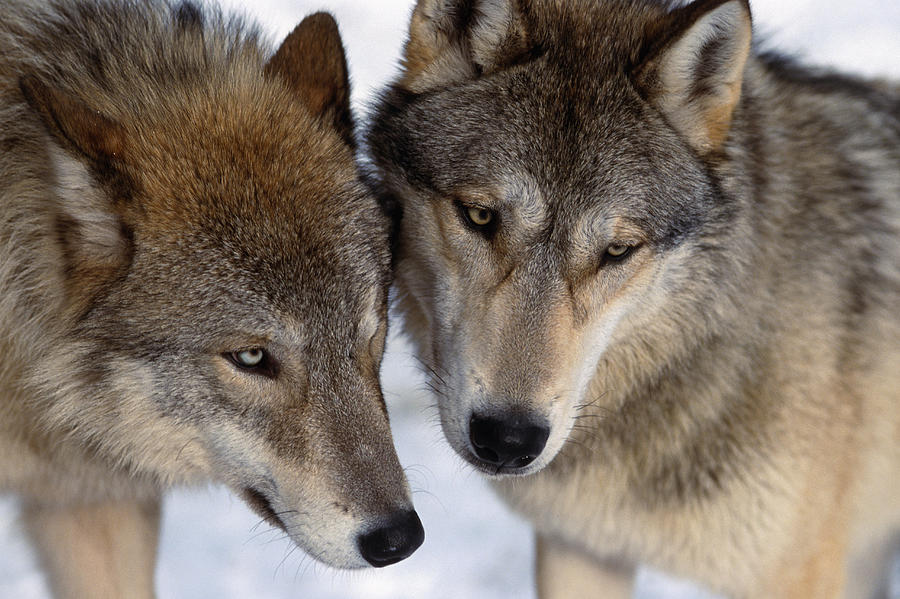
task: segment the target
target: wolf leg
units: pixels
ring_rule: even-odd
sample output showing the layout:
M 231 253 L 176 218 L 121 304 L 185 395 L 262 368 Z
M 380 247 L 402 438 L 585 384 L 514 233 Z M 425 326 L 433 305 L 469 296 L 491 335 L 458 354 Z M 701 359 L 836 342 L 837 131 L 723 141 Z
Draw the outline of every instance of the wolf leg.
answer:
M 539 535 L 537 539 L 536 568 L 538 595 L 540 599 L 570 599 L 576 597 L 580 599 L 626 599 L 631 597 L 635 571 L 634 566 L 622 563 L 598 561 L 583 552 Z
M 151 599 L 154 595 L 153 584 L 160 515 L 160 502 L 155 500 L 140 502 L 121 502 L 70 506 L 51 506 L 29 503 L 24 506 L 23 513 L 26 527 L 37 549 L 55 597 L 62 599 Z

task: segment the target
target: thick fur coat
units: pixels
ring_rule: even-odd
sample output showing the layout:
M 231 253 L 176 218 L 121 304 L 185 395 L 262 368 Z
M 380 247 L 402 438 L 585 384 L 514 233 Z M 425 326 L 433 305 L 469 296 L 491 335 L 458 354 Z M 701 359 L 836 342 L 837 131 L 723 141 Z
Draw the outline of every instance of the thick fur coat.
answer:
M 734 597 L 883 597 L 887 560 L 897 544 L 900 499 L 900 92 L 896 85 L 807 69 L 753 48 L 750 6 L 744 0 L 702 0 L 686 5 L 645 0 L 419 0 L 412 17 L 401 77 L 381 96 L 367 137 L 385 196 L 395 203 L 398 309 L 436 388 L 445 437 L 462 457 L 494 478 L 497 491 L 538 530 L 538 583 L 541 597 L 627 597 L 635 564 L 648 563 Z
M 56 1 L 41 3 L 5 1 L 0 26 L 0 348 L 0 489 L 21 496 L 24 518 L 59 597 L 150 597 L 161 492 L 170 485 L 213 480 L 227 484 L 267 520 L 319 560 L 338 567 L 385 565 L 409 555 L 422 541 L 422 529 L 411 506 L 408 486 L 394 451 L 378 377 L 386 330 L 387 289 L 390 277 L 387 219 L 357 177 L 345 58 L 333 18 L 319 13 L 301 23 L 274 54 L 252 26 L 195 5 L 139 0 Z

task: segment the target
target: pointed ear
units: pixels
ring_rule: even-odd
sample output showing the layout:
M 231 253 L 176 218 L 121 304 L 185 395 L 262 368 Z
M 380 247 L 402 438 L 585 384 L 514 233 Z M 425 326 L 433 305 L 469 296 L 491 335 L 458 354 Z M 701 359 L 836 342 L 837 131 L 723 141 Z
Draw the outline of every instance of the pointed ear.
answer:
M 34 76 L 26 75 L 20 79 L 20 88 L 27 102 L 40 116 L 47 129 L 64 148 L 82 155 L 93 161 L 107 166 L 126 158 L 127 136 L 120 124 L 88 106 L 76 98 L 72 97 L 61 91 L 52 89 Z
M 403 61 L 404 73 L 399 85 L 410 91 L 417 93 L 495 72 L 513 64 L 527 54 L 529 49 L 529 37 L 519 0 L 418 0 L 412 16 L 408 41 L 405 47 Z
M 654 104 L 696 151 L 703 155 L 719 150 L 728 136 L 734 111 L 740 100 L 744 68 L 750 52 L 752 26 L 748 0 L 699 0 L 672 13 L 673 23 L 672 32 L 634 73 L 635 82 L 647 100 Z
M 39 114 L 44 124 L 57 143 L 48 144 L 48 154 L 53 173 L 53 188 L 59 200 L 56 228 L 62 244 L 71 286 L 70 291 L 73 309 L 84 307 L 94 292 L 130 260 L 131 243 L 121 219 L 114 206 L 115 200 L 109 194 L 110 185 L 122 190 L 126 180 L 117 167 L 127 158 L 127 139 L 125 131 L 117 122 L 90 108 L 79 100 L 46 85 L 35 77 L 27 76 L 20 79 L 20 87 L 28 104 Z M 113 176 L 107 180 L 101 180 L 108 174 Z
M 355 147 L 354 124 L 350 107 L 350 88 L 345 54 L 337 24 L 329 13 L 319 12 L 305 18 L 287 37 L 274 55 L 264 67 L 267 75 L 280 77 L 297 95 L 315 116 L 327 119 L 335 128 L 349 146 Z

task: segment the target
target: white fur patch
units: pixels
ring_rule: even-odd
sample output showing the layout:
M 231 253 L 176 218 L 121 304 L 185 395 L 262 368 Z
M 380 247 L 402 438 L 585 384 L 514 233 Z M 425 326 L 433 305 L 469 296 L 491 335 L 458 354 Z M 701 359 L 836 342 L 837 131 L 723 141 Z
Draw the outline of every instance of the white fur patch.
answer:
M 358 335 L 359 339 L 369 341 L 377 332 L 383 321 L 377 308 L 379 294 L 377 289 L 373 287 L 369 289 L 362 305 L 366 307 L 359 324 Z
M 551 410 L 551 432 L 543 452 L 531 467 L 535 472 L 550 463 L 568 439 L 575 422 L 573 415 L 579 405 L 589 400 L 586 396 L 591 383 L 595 377 L 599 361 L 609 346 L 619 324 L 627 313 L 628 302 L 620 302 L 604 313 L 583 337 L 580 344 L 580 361 L 573 369 L 573 382 L 571 396 L 561 398 L 560 403 Z
M 663 83 L 675 89 L 689 85 L 698 61 L 702 58 L 703 47 L 715 39 L 726 45 L 721 54 L 725 58 L 715 74 L 716 80 L 725 83 L 732 82 L 741 76 L 744 62 L 739 56 L 743 48 L 749 48 L 750 40 L 750 32 L 747 14 L 738 0 L 734 0 L 711 11 L 699 19 L 673 46 L 667 53 L 663 73 Z
M 546 200 L 543 196 L 537 183 L 528 173 L 519 172 L 505 184 L 504 197 L 511 203 L 515 205 L 515 211 L 525 231 L 539 231 L 545 227 L 547 220 Z
M 118 217 L 112 212 L 109 198 L 96 186 L 85 164 L 54 144 L 48 149 L 55 176 L 55 190 L 58 195 L 62 212 L 78 225 L 81 241 L 84 245 L 80 249 L 101 258 L 117 257 L 122 250 L 123 243 Z
M 490 67 L 498 50 L 510 34 L 514 26 L 515 13 L 513 8 L 508 0 L 483 0 L 476 5 L 476 18 L 470 34 L 470 42 L 476 63 L 483 67 Z
M 475 3 L 474 16 L 467 31 L 458 31 L 461 0 L 420 0 L 412 20 L 410 34 L 416 43 L 411 45 L 426 49 L 417 51 L 413 63 L 423 60 L 426 64 L 416 71 L 412 81 L 407 81 L 410 90 L 419 93 L 448 83 L 472 79 L 478 75 L 476 66 L 489 73 L 496 65 L 500 50 L 515 33 L 519 22 L 519 16 L 510 0 L 481 0 Z M 467 37 L 468 44 L 457 41 L 457 32 Z

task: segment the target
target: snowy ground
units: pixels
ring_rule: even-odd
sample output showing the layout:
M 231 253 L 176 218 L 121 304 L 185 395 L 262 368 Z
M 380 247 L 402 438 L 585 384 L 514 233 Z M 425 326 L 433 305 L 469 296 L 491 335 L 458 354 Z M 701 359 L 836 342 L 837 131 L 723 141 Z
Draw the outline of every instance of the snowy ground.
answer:
M 157 585 L 161 599 L 282 599 L 301 596 L 316 599 L 533 599 L 531 566 L 533 558 L 532 536 L 527 525 L 505 511 L 480 478 L 451 454 L 440 434 L 436 414 L 402 343 L 393 342 L 385 364 L 384 379 L 398 451 L 415 491 L 415 502 L 426 529 L 426 543 L 411 559 L 383 570 L 352 573 L 339 572 L 311 562 L 249 512 L 241 502 L 220 489 L 175 492 L 167 499 Z M 813 63 L 831 65 L 869 75 L 891 75 L 900 79 L 900 2 L 893 0 L 751 0 L 758 31 L 767 32 L 770 45 L 796 53 Z M 342 27 L 355 87 L 354 102 L 362 109 L 374 90 L 393 75 L 412 0 L 227 0 L 227 5 L 238 6 L 262 20 L 275 39 L 283 37 L 305 14 L 323 8 L 335 13 Z M 16 526 L 14 501 L 5 498 L 0 501 L 0 599 L 42 599 L 49 596 L 32 555 Z M 692 587 L 651 572 L 641 572 L 637 594 L 642 599 L 698 599 L 709 596 Z M 892 597 L 900 599 L 900 587 Z

